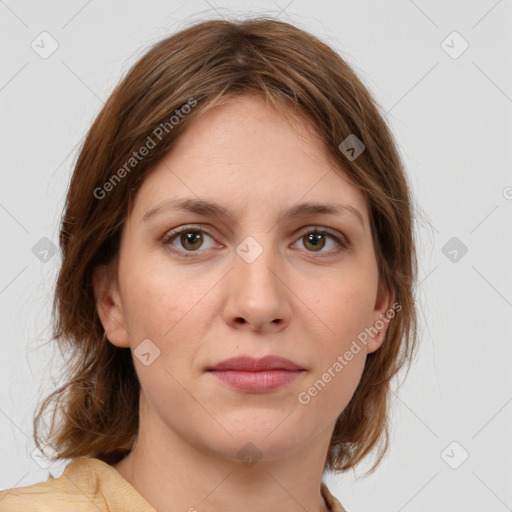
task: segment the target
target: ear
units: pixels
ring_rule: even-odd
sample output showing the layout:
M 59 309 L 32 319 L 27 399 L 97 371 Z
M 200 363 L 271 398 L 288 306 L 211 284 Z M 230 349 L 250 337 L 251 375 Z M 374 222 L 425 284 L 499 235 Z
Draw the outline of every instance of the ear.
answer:
M 393 309 L 393 305 L 396 297 L 394 290 L 390 290 L 384 287 L 385 286 L 380 283 L 374 310 L 372 314 L 372 320 L 371 327 L 368 329 L 370 334 L 369 335 L 367 346 L 367 354 L 376 351 L 384 342 L 386 333 L 392 316 L 388 312 Z M 379 330 L 381 334 L 377 334 Z
M 99 265 L 94 268 L 92 278 L 97 311 L 106 334 L 107 339 L 114 345 L 121 348 L 126 348 L 130 346 L 128 332 L 126 326 L 126 321 L 121 301 L 117 282 L 109 277 L 106 265 Z

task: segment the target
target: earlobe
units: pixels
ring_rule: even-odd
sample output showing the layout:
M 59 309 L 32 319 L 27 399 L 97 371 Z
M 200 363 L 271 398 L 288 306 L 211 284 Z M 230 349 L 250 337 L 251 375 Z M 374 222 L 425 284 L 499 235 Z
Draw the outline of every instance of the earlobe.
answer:
M 96 307 L 97 312 L 106 334 L 107 339 L 114 345 L 122 348 L 126 348 L 130 346 L 126 324 L 118 287 L 109 277 L 108 273 L 108 269 L 106 265 L 99 265 L 94 268 L 92 277 Z

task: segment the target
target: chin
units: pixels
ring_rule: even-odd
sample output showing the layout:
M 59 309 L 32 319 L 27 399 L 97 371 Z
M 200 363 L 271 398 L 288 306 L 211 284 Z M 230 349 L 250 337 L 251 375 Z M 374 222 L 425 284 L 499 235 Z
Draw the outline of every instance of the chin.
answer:
M 258 428 L 258 425 L 252 425 L 252 427 L 235 431 L 231 429 L 228 430 L 232 437 L 228 437 L 224 436 L 210 445 L 210 450 L 223 458 L 230 460 L 243 462 L 249 467 L 258 461 L 270 461 L 285 458 L 299 448 L 300 443 L 295 435 L 276 422 L 272 428 Z

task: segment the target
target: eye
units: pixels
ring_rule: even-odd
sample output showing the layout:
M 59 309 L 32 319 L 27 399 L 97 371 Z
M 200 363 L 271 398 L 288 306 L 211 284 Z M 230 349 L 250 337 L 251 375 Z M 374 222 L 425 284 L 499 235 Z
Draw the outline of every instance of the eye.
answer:
M 170 244 L 172 248 L 175 247 L 174 243 L 175 241 L 181 245 L 181 249 L 170 249 L 174 252 L 178 252 L 181 254 L 188 252 L 202 252 L 197 250 L 204 244 L 204 234 L 207 238 L 214 239 L 204 231 L 204 230 L 187 226 L 183 226 L 166 234 L 162 242 L 166 245 Z
M 304 246 L 308 252 L 315 252 L 319 253 L 330 252 L 329 250 L 325 251 L 320 251 L 327 245 L 326 238 L 330 238 L 334 242 L 334 252 L 337 252 L 343 248 L 348 248 L 348 244 L 343 237 L 340 236 L 335 232 L 327 228 L 320 229 L 314 228 L 315 229 L 304 232 L 298 241 L 303 241 Z
M 202 229 L 189 226 L 183 226 L 173 230 L 165 235 L 162 241 L 164 245 L 168 246 L 171 251 L 186 257 L 193 257 L 194 253 L 203 252 L 199 249 L 204 246 L 205 237 L 214 240 L 207 232 Z M 304 241 L 303 244 L 307 252 L 315 253 L 338 252 L 349 247 L 349 242 L 341 235 L 327 228 L 319 229 L 315 227 L 303 233 L 298 241 Z M 334 240 L 334 250 L 321 251 L 328 245 L 326 240 L 330 239 L 332 244 Z M 176 247 L 176 243 L 181 245 L 181 248 Z

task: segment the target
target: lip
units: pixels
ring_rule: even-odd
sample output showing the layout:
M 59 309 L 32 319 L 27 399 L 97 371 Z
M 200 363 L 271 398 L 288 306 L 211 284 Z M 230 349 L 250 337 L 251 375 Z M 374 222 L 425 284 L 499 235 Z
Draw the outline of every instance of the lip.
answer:
M 255 371 L 224 370 L 220 371 L 214 370 L 209 373 L 219 379 L 224 383 L 239 390 L 252 393 L 262 393 L 269 392 L 290 383 L 304 373 L 304 370 L 277 370 Z
M 239 390 L 248 392 L 257 393 L 269 392 L 285 385 L 291 382 L 301 375 L 305 370 L 295 363 L 287 359 L 276 356 L 268 356 L 258 359 L 246 356 L 228 359 L 206 370 L 218 378 L 224 383 Z
M 254 372 L 276 370 L 284 370 L 291 371 L 304 370 L 302 367 L 290 360 L 277 356 L 273 356 L 269 355 L 259 359 L 248 356 L 243 356 L 231 358 L 206 369 L 209 371 L 231 371 Z

